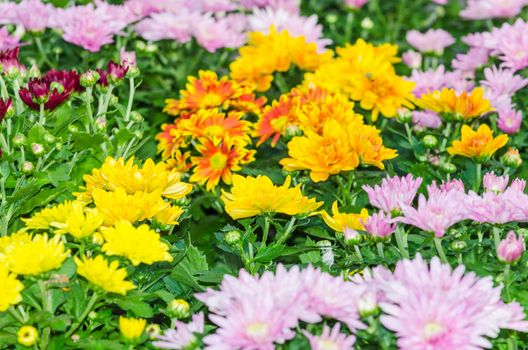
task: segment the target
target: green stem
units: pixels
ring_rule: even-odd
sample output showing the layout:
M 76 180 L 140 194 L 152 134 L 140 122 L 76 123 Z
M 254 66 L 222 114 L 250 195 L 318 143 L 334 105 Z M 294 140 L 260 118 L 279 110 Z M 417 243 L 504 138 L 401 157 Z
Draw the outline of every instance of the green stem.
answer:
M 434 243 L 439 256 L 441 261 L 444 263 L 448 263 L 448 261 L 442 246 L 442 242 L 441 238 L 435 237 L 434 239 Z
M 266 244 L 269 232 L 270 224 L 270 218 L 266 215 L 264 218 L 263 236 L 262 239 L 261 247 L 266 247 Z
M 26 324 L 26 323 L 22 316 L 20 315 L 19 314 L 14 307 L 11 307 L 8 309 L 10 314 L 21 324 L 23 325 Z
M 39 106 L 39 119 L 38 123 L 43 126 L 44 125 L 46 121 L 44 108 L 44 104 L 42 102 Z
M 398 226 L 396 229 L 394 234 L 398 248 L 403 259 L 410 259 L 409 254 L 407 249 L 407 245 L 406 241 L 405 232 L 401 226 Z
M 378 250 L 378 255 L 383 259 L 385 258 L 384 253 L 384 249 L 383 244 L 382 242 L 378 242 L 377 244 L 376 242 L 377 252 Z
M 351 41 L 352 35 L 352 30 L 354 18 L 354 14 L 353 10 L 350 10 L 347 14 L 345 24 L 345 32 L 344 43 L 348 43 Z
M 99 296 L 95 291 L 92 296 L 80 317 L 78 321 L 72 325 L 64 337 L 68 338 L 79 328 L 96 303 Z
M 359 247 L 356 243 L 356 245 L 354 245 L 354 248 L 358 258 L 361 261 L 363 261 L 363 257 Z
M 296 222 L 296 218 L 292 216 L 286 227 L 284 232 L 282 233 L 280 237 L 277 241 L 278 243 L 282 243 L 286 241 L 289 236 L 289 234 L 293 231 L 295 222 Z
M 474 185 L 474 191 L 477 193 L 480 187 L 481 181 L 481 174 L 482 164 L 478 163 L 476 166 L 476 182 Z
M 497 227 L 493 227 L 492 229 L 494 241 L 495 249 L 496 253 L 498 252 L 498 248 L 501 240 L 500 233 L 501 233 L 501 229 Z
M 19 115 L 22 113 L 23 107 L 21 99 L 19 95 L 20 85 L 18 78 L 15 78 L 13 81 L 13 89 L 15 100 L 15 110 L 17 115 Z
M 100 111 L 98 111 L 98 116 L 105 114 L 105 117 L 108 109 L 109 103 L 110 100 L 112 96 L 112 92 L 114 88 L 114 86 L 113 85 L 109 85 L 107 89 L 107 91 L 104 98 L 104 102 L 102 106 Z
M 440 149 L 441 152 L 445 151 L 449 137 L 451 131 L 452 125 L 451 121 L 446 124 L 446 128 L 444 130 L 442 143 Z
M 40 37 L 36 36 L 34 38 L 39 52 L 41 55 L 44 62 L 45 63 L 51 68 L 53 65 L 49 59 L 43 46 Z
M 92 95 L 93 89 L 91 86 L 87 87 L 86 86 L 86 91 L 85 93 L 84 100 L 87 112 L 88 119 L 87 128 L 86 126 L 88 133 L 91 125 L 92 130 L 96 131 L 95 125 L 95 121 L 93 117 L 92 104 Z
M 508 346 L 507 350 L 518 350 L 517 344 L 516 340 L 511 337 L 507 339 L 507 346 Z
M 129 121 L 132 108 L 133 98 L 134 100 L 135 88 L 135 84 L 134 79 L 133 77 L 129 79 L 129 85 L 130 83 L 129 90 L 129 95 L 126 112 L 125 114 L 124 121 L 127 122 Z
M 47 311 L 51 313 L 52 313 L 52 309 L 51 296 L 47 289 L 46 282 L 40 279 L 38 282 L 38 284 L 41 294 L 43 311 Z
M 409 125 L 409 123 L 404 123 L 406 131 L 408 141 L 411 147 L 413 146 L 414 142 L 412 135 L 412 131 Z
M 510 297 L 510 280 L 510 264 L 506 264 L 504 268 L 503 277 L 504 284 L 505 290 L 505 294 L 506 300 L 504 301 L 508 302 L 511 300 Z
M 0 73 L 0 91 L 2 99 L 6 100 L 7 99 L 9 98 L 9 94 L 4 80 Z

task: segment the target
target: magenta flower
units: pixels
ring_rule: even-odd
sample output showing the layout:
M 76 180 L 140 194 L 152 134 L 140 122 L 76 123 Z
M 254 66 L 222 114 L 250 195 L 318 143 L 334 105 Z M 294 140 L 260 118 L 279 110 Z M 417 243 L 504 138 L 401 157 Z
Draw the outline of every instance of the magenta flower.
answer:
M 168 349 L 190 349 L 197 341 L 196 334 L 204 334 L 204 315 L 202 311 L 200 313 L 193 315 L 191 322 L 187 324 L 177 320 L 173 322 L 175 329 L 166 330 L 163 335 L 156 335 L 157 341 L 152 342 L 157 348 Z
M 508 134 L 512 134 L 517 133 L 520 129 L 522 124 L 523 116 L 521 111 L 516 111 L 510 108 L 506 109 L 500 110 L 499 109 L 498 114 L 497 127 L 503 132 Z
M 0 51 L 0 62 L 2 69 L 2 73 L 7 76 L 13 76 L 17 77 L 20 73 L 24 73 L 26 70 L 25 66 L 19 62 L 18 58 L 19 52 L 18 46 L 17 48 L 10 50 L 11 49 Z
M 326 324 L 324 327 L 321 335 L 317 336 L 313 335 L 303 329 L 303 333 L 308 339 L 312 350 L 326 350 L 330 349 L 349 350 L 354 350 L 355 336 L 347 336 L 346 334 L 340 333 L 340 324 L 336 323 L 331 330 Z
M 66 90 L 79 92 L 83 90 L 80 84 L 80 75 L 74 70 L 59 70 L 51 69 L 42 76 L 42 78 L 47 80 L 53 83 L 58 83 Z
M 109 82 L 114 84 L 118 82 L 124 78 L 129 68 L 119 64 L 111 60 L 107 63 L 106 78 Z
M 383 239 L 389 236 L 395 231 L 397 224 L 393 223 L 390 216 L 386 216 L 384 212 L 378 212 L 368 217 L 365 222 L 362 222 L 366 232 L 375 238 L 379 238 Z
M 42 78 L 31 78 L 28 83 L 28 86 L 19 90 L 19 96 L 26 105 L 32 109 L 39 110 L 42 103 L 45 109 L 51 111 L 55 109 L 68 99 L 72 91 L 65 89 L 61 91 L 56 87 L 52 87 L 52 81 L 44 77 Z
M 430 129 L 437 129 L 441 126 L 442 122 L 441 118 L 439 117 L 437 113 L 429 111 L 412 111 L 412 120 L 414 125 L 417 130 Z
M 475 349 L 491 348 L 491 343 L 487 338 L 496 338 L 501 329 L 511 329 L 525 332 L 528 331 L 528 322 L 524 320 L 525 316 L 520 305 L 515 302 L 506 304 L 501 301 L 501 287 L 494 287 L 491 277 L 479 278 L 472 272 L 464 274 L 464 266 L 459 266 L 454 270 L 447 264 L 442 264 L 437 257 L 433 257 L 429 266 L 418 253 L 414 260 L 402 260 L 397 263 L 394 273 L 381 266 L 374 269 L 374 281 L 384 296 L 380 306 L 384 314 L 380 318 L 382 324 L 388 329 L 396 333 L 398 339 L 397 344 L 400 349 L 412 350 L 435 349 Z
M 456 40 L 449 33 L 444 30 L 440 29 L 431 29 L 424 33 L 414 30 L 407 32 L 406 37 L 407 42 L 421 52 L 433 52 L 437 54 L 442 54 L 445 48 L 453 44 Z
M 418 69 L 421 67 L 422 63 L 422 55 L 418 52 L 411 50 L 409 50 L 402 54 L 402 59 L 405 64 L 410 68 L 414 69 Z
M 524 251 L 524 243 L 522 238 L 520 235 L 517 237 L 514 231 L 510 231 L 507 235 L 506 239 L 502 240 L 499 245 L 497 249 L 497 255 L 500 261 L 508 263 L 512 263 L 518 261 L 521 257 Z
M 485 190 L 491 192 L 498 194 L 504 192 L 509 182 L 509 175 L 502 176 L 498 176 L 493 172 L 488 172 L 483 177 L 483 185 Z
M 526 5 L 526 1 L 522 0 L 468 0 L 467 7 L 460 12 L 460 16 L 467 19 L 484 19 L 504 17 L 513 17 L 518 15 L 521 11 L 522 7 Z
M 3 120 L 10 110 L 11 109 L 13 108 L 12 104 L 12 100 L 13 99 L 9 98 L 6 100 L 0 99 L 0 123 Z
M 421 178 L 414 179 L 410 173 L 406 177 L 399 177 L 397 176 L 384 178 L 381 183 L 381 186 L 377 185 L 373 187 L 366 185 L 362 187 L 365 192 L 367 192 L 369 199 L 371 205 L 382 210 L 387 214 L 390 214 L 394 211 L 399 211 L 402 206 L 410 205 L 412 202 L 422 182 Z

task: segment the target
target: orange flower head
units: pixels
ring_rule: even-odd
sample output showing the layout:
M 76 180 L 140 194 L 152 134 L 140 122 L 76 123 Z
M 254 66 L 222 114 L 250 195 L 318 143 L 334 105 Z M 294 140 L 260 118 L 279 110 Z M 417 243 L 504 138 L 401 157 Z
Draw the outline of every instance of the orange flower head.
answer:
M 478 87 L 473 90 L 469 94 L 465 91 L 459 94 L 453 89 L 444 88 L 440 91 L 436 90 L 432 92 L 423 95 L 418 99 L 414 103 L 421 108 L 433 111 L 443 116 L 448 120 L 452 120 L 468 122 L 489 112 L 493 111 L 490 101 L 485 98 L 483 89 Z
M 359 127 L 355 126 L 349 126 L 348 131 L 351 136 L 354 150 L 356 151 L 359 157 L 361 164 L 366 165 L 372 165 L 377 167 L 380 169 L 384 169 L 384 164 L 381 162 L 397 157 L 397 151 L 392 149 L 387 148 L 383 145 L 383 141 L 380 135 L 380 131 L 371 125 L 360 125 Z
M 259 145 L 265 142 L 268 138 L 272 137 L 271 145 L 275 146 L 281 135 L 284 135 L 288 129 L 297 128 L 297 118 L 295 113 L 296 107 L 300 101 L 296 98 L 293 98 L 287 95 L 281 95 L 278 101 L 273 101 L 271 105 L 266 106 L 257 123 L 256 136 L 260 137 L 257 145 Z
M 461 140 L 454 141 L 452 147 L 447 148 L 450 155 L 459 155 L 473 159 L 477 162 L 481 163 L 487 161 L 497 150 L 506 145 L 508 141 L 508 136 L 503 134 L 493 138 L 493 132 L 488 125 L 483 124 L 475 131 L 468 126 L 463 124 L 461 131 Z
M 157 134 L 156 139 L 159 142 L 157 148 L 158 152 L 162 154 L 163 159 L 171 158 L 180 148 L 185 146 L 185 141 L 183 136 L 177 124 L 163 124 L 161 133 Z

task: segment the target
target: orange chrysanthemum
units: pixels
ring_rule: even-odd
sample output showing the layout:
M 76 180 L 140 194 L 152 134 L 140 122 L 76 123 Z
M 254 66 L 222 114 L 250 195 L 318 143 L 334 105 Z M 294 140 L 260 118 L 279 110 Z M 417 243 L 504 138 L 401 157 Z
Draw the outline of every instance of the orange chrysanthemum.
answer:
M 163 158 L 166 159 L 172 157 L 173 154 L 178 151 L 180 147 L 184 146 L 184 140 L 179 129 L 177 124 L 163 124 L 161 128 L 162 128 L 162 132 L 157 135 L 156 139 L 158 142 L 158 152 L 161 153 Z
M 199 183 L 203 185 L 205 184 L 208 191 L 216 187 L 221 179 L 224 183 L 231 184 L 232 172 L 240 170 L 240 165 L 253 161 L 255 151 L 245 149 L 230 142 L 226 141 L 216 145 L 211 141 L 206 139 L 203 144 L 196 145 L 196 149 L 201 156 L 191 157 L 191 163 L 194 167 L 193 174 L 190 178 L 190 181 Z
M 281 135 L 284 135 L 286 131 L 290 128 L 298 129 L 297 124 L 297 119 L 295 113 L 296 107 L 298 104 L 298 99 L 283 94 L 278 101 L 273 101 L 271 105 L 266 106 L 258 121 L 257 125 L 256 136 L 260 137 L 257 145 L 259 145 L 265 142 L 268 138 L 273 137 L 270 145 L 275 146 Z
M 472 130 L 469 126 L 463 124 L 461 131 L 461 140 L 454 141 L 452 147 L 447 148 L 450 155 L 460 155 L 466 157 L 475 159 L 478 162 L 483 162 L 490 158 L 497 150 L 505 145 L 508 141 L 508 136 L 503 134 L 493 138 L 493 132 L 486 124 L 482 124 L 476 131 Z
M 369 125 L 362 125 L 359 127 L 349 127 L 348 129 L 353 141 L 353 146 L 359 157 L 361 165 L 372 165 L 377 167 L 380 169 L 384 169 L 383 161 L 392 159 L 397 157 L 397 152 L 393 149 L 387 148 L 383 145 L 383 141 L 380 135 L 380 131 L 373 126 Z

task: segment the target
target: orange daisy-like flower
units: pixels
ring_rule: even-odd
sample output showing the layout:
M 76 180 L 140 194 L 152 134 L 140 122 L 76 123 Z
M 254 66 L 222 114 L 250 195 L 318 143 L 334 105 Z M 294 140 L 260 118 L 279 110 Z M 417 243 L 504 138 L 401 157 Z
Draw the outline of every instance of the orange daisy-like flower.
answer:
M 170 158 L 174 153 L 178 151 L 180 147 L 184 146 L 184 140 L 177 124 L 163 124 L 161 133 L 157 134 L 156 139 L 158 142 L 157 148 L 159 153 L 161 153 L 164 159 Z
M 372 165 L 377 167 L 380 169 L 384 169 L 384 165 L 381 161 L 392 159 L 397 157 L 397 152 L 393 149 L 387 148 L 383 145 L 383 141 L 380 135 L 380 131 L 371 125 L 362 125 L 359 127 L 349 127 L 348 131 L 352 138 L 353 146 L 359 157 L 361 165 Z
M 255 151 L 246 149 L 236 145 L 228 141 L 224 141 L 216 145 L 210 140 L 205 139 L 203 144 L 196 145 L 196 150 L 202 155 L 191 158 L 191 162 L 194 167 L 193 174 L 190 178 L 190 181 L 199 183 L 203 185 L 205 184 L 208 191 L 216 187 L 221 179 L 225 183 L 230 184 L 232 180 L 232 172 L 237 171 L 241 169 L 240 164 L 248 163 L 254 160 L 254 155 Z
M 252 123 L 248 121 L 242 120 L 244 113 L 233 111 L 227 113 L 223 113 L 216 109 L 201 109 L 189 118 L 181 121 L 178 126 L 182 135 L 197 138 L 205 137 L 213 141 L 214 144 L 218 144 L 224 139 L 228 138 L 239 144 L 246 144 L 251 142 L 250 135 L 252 131 Z
M 257 125 L 256 136 L 260 137 L 257 145 L 264 143 L 268 138 L 273 137 L 270 145 L 275 146 L 281 135 L 285 134 L 288 129 L 298 129 L 297 124 L 297 118 L 295 114 L 295 111 L 299 101 L 299 98 L 293 98 L 288 95 L 282 95 L 278 101 L 273 101 L 271 105 L 266 106 L 258 121 Z
M 472 158 L 477 162 L 484 162 L 490 158 L 497 150 L 505 145 L 508 141 L 508 136 L 503 134 L 493 138 L 493 131 L 486 124 L 482 124 L 476 131 L 472 130 L 469 126 L 463 124 L 461 131 L 461 140 L 454 141 L 452 146 L 447 149 L 450 155 L 460 155 L 465 157 Z

